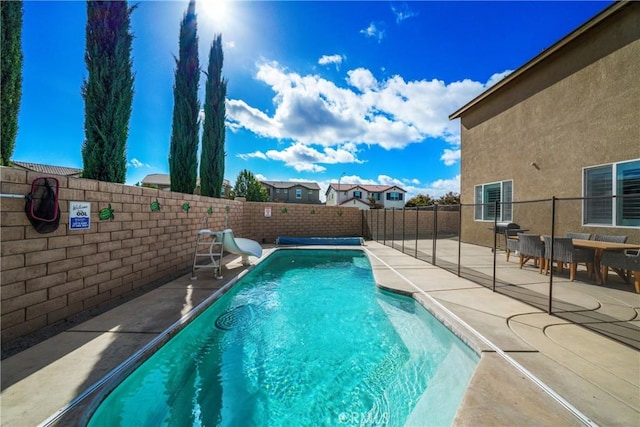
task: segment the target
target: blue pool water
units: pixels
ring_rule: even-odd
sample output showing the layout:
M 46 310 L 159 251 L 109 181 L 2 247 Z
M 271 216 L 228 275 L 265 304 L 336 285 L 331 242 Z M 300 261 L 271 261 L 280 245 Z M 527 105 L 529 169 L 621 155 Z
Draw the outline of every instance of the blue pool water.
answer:
M 89 426 L 214 426 L 263 426 L 280 425 L 303 426 L 332 425 L 450 425 L 478 359 L 476 355 L 413 299 L 383 291 L 375 286 L 368 257 L 360 250 L 278 250 L 243 278 L 229 291 L 162 347 L 122 382 L 101 404 L 90 420 Z

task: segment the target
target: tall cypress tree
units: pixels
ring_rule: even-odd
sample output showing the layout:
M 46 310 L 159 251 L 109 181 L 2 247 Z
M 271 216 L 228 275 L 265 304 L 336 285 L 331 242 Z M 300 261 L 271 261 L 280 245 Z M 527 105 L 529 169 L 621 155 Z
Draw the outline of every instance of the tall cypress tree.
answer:
M 198 56 L 198 48 L 197 25 L 195 10 L 195 1 L 191 0 L 180 26 L 179 51 L 179 56 L 176 60 L 176 65 L 174 89 L 174 103 L 172 129 L 169 158 L 169 165 L 172 191 L 193 194 L 196 185 L 197 171 L 197 157 L 199 122 L 199 106 L 198 93 L 200 70 Z
M 210 49 L 205 92 L 204 118 L 200 172 L 201 194 L 207 196 L 220 197 L 224 177 L 225 159 L 225 117 L 226 113 L 225 104 L 227 85 L 227 80 L 222 78 L 223 57 L 222 42 L 222 36 L 218 33 L 214 38 Z
M 126 175 L 126 144 L 132 107 L 134 78 L 133 74 L 131 53 L 133 36 L 130 31 L 130 16 L 135 7 L 129 8 L 126 1 L 97 1 L 87 0 L 86 44 L 85 61 L 89 73 L 82 86 L 82 95 L 85 102 L 85 140 L 82 148 L 83 164 L 83 177 L 111 182 L 125 183 Z
M 1 80 L 0 129 L 0 142 L 1 146 L 0 159 L 0 165 L 5 166 L 10 164 L 10 159 L 13 153 L 18 129 L 18 116 L 21 98 L 22 80 L 22 68 L 23 56 L 21 46 L 23 3 L 19 1 L 0 1 L 1 18 L 0 63 Z

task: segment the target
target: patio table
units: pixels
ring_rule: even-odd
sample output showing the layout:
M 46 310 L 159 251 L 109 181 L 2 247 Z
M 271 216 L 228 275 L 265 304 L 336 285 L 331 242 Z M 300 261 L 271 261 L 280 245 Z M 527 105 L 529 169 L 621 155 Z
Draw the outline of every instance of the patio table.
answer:
M 578 239 L 572 239 L 574 247 L 584 249 L 593 249 L 595 253 L 594 260 L 594 266 L 597 282 L 602 285 L 603 279 L 601 274 L 600 263 L 602 255 L 605 250 L 621 251 L 627 249 L 640 249 L 640 244 L 622 243 L 601 241 Z
M 601 273 L 601 260 L 603 252 L 606 250 L 620 251 L 628 249 L 640 249 L 640 244 L 611 242 L 580 239 L 571 239 L 574 247 L 582 249 L 590 249 L 594 250 L 594 265 L 596 280 L 598 284 L 603 284 L 603 279 Z M 520 239 L 518 235 L 509 238 Z M 543 235 L 539 238 L 544 242 Z

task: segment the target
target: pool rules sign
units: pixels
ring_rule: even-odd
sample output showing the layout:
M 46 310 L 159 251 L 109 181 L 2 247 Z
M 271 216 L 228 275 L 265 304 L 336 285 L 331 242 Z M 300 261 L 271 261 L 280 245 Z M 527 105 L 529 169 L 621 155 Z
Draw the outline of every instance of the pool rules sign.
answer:
M 71 201 L 69 205 L 69 229 L 73 230 L 90 229 L 90 202 Z

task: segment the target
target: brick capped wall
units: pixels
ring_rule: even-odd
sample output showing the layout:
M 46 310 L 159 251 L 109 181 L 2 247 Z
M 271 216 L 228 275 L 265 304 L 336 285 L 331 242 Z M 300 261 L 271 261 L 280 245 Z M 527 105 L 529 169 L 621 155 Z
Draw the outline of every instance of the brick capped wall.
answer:
M 273 243 L 278 236 L 362 236 L 362 214 L 358 209 L 319 205 L 302 205 L 246 202 L 160 191 L 155 189 L 56 176 L 60 183 L 59 204 L 62 214 L 59 228 L 52 233 L 40 234 L 33 229 L 24 212 L 25 198 L 0 198 L 0 307 L 1 341 L 6 342 L 118 298 L 146 285 L 168 280 L 186 272 L 191 267 L 195 236 L 203 217 L 208 218 L 208 228 L 220 230 L 230 227 L 236 236 L 248 238 L 261 242 Z M 31 181 L 43 175 L 0 166 L 0 193 L 25 195 L 30 191 Z M 69 201 L 91 202 L 91 225 L 89 230 L 69 230 Z M 110 204 L 115 216 L 110 220 L 99 220 L 99 211 Z M 157 199 L 161 206 L 160 211 L 151 212 L 151 204 Z M 264 217 L 265 206 L 271 208 L 272 217 Z M 183 203 L 189 203 L 190 209 L 186 213 L 182 208 Z

